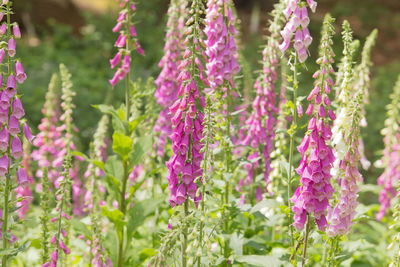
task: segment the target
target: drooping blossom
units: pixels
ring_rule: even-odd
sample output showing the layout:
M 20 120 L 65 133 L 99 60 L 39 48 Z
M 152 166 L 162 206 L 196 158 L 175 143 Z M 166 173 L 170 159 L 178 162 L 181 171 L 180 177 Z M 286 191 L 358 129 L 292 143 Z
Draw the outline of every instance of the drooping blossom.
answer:
M 32 159 L 38 163 L 38 169 L 35 176 L 41 178 L 43 174 L 41 170 L 45 167 L 48 167 L 48 178 L 54 183 L 58 176 L 58 169 L 55 169 L 60 166 L 59 160 L 61 151 L 63 151 L 65 146 L 60 138 L 62 134 L 61 129 L 56 125 L 59 125 L 60 110 L 59 107 L 58 77 L 55 73 L 51 79 L 45 98 L 45 103 L 42 111 L 43 117 L 38 127 L 39 133 L 33 141 L 33 145 L 37 148 L 32 151 Z M 35 189 L 40 192 L 41 188 Z
M 204 67 L 202 62 L 206 61 L 200 43 L 203 42 L 201 23 L 199 19 L 201 12 L 204 12 L 204 5 L 198 1 L 194 1 L 191 8 L 193 12 L 199 13 L 193 16 L 194 20 L 185 33 L 186 37 L 184 42 L 186 46 L 184 53 L 183 59 L 178 67 L 180 74 L 177 80 L 180 85 L 178 92 L 178 98 L 170 108 L 173 131 L 171 135 L 173 155 L 167 163 L 169 188 L 171 191 L 169 202 L 171 206 L 182 205 L 189 197 L 197 204 L 201 198 L 201 193 L 197 195 L 197 184 L 195 179 L 202 176 L 202 170 L 200 166 L 203 159 L 203 152 L 201 152 L 203 145 L 201 141 L 203 137 L 203 115 L 201 110 L 205 105 L 205 100 L 200 91 L 203 86 L 208 86 L 208 82 L 204 73 Z
M 311 9 L 312 12 L 315 12 L 317 4 L 314 0 L 307 0 L 307 4 L 301 0 L 288 0 L 284 13 L 287 22 L 281 33 L 283 40 L 280 46 L 280 49 L 283 53 L 290 47 L 293 36 L 294 38 L 293 46 L 297 53 L 298 58 L 301 63 L 305 62 L 308 56 L 307 49 L 312 42 L 312 38 L 308 29 L 308 25 L 310 21 L 307 6 Z
M 335 159 L 331 148 L 329 142 L 332 136 L 329 122 L 334 120 L 335 116 L 331 107 L 328 95 L 331 89 L 334 84 L 331 75 L 334 71 L 332 67 L 334 53 L 331 48 L 334 31 L 332 24 L 334 20 L 328 13 L 324 20 L 320 50 L 320 56 L 317 61 L 321 68 L 313 76 L 315 80 L 314 87 L 307 98 L 309 103 L 306 114 L 311 116 L 307 127 L 307 131 L 301 143 L 297 148 L 301 155 L 301 161 L 299 167 L 295 170 L 300 176 L 300 184 L 291 200 L 293 205 L 292 209 L 294 213 L 294 221 L 293 225 L 299 230 L 303 229 L 305 223 L 308 216 L 314 215 L 315 220 L 320 230 L 324 231 L 328 225 L 326 218 L 326 212 L 329 205 L 329 199 L 332 197 L 334 190 L 330 182 L 331 177 L 330 170 Z
M 335 147 L 334 156 L 336 157 L 332 171 L 333 177 L 337 180 L 340 187 L 339 196 L 339 200 L 333 208 L 329 208 L 328 213 L 329 228 L 327 232 L 329 236 L 343 235 L 347 233 L 353 223 L 352 221 L 356 213 L 358 187 L 357 183 L 362 181 L 362 177 L 358 170 L 359 160 L 360 162 L 359 144 L 360 128 L 359 130 L 360 113 L 363 103 L 362 99 L 363 91 L 353 92 L 352 84 L 354 73 L 352 69 L 352 58 L 354 51 L 352 47 L 352 33 L 348 22 L 344 21 L 343 26 L 344 58 L 343 60 L 342 75 L 337 104 L 338 106 L 337 111 L 339 114 L 337 118 L 334 122 L 332 133 L 334 137 L 332 143 Z
M 110 61 L 111 68 L 113 69 L 119 65 L 119 66 L 114 74 L 113 78 L 109 81 L 113 89 L 118 82 L 118 81 L 124 79 L 126 75 L 130 72 L 131 56 L 131 51 L 136 50 L 139 54 L 144 55 L 144 52 L 139 43 L 136 36 L 136 31 L 131 21 L 135 13 L 136 8 L 134 4 L 130 4 L 129 1 L 122 0 L 118 0 L 120 4 L 121 10 L 117 19 L 117 23 L 114 27 L 112 32 L 119 32 L 119 35 L 114 45 L 119 49 L 117 53 Z
M 29 183 L 29 178 L 26 171 L 26 166 L 22 165 L 20 159 L 23 154 L 22 146 L 23 136 L 21 132 L 21 121 L 25 114 L 21 99 L 17 97 L 17 93 L 22 94 L 19 87 L 27 77 L 24 71 L 21 61 L 15 59 L 16 53 L 17 52 L 15 39 L 20 37 L 20 32 L 12 32 L 9 19 L 0 29 L 0 33 L 4 34 L 2 41 L 4 44 L 0 52 L 0 58 L 7 71 L 0 72 L 0 85 L 3 85 L 0 95 L 0 175 L 4 185 L 2 189 L 4 201 L 4 205 L 8 205 L 9 209 L 0 212 L 1 217 L 6 217 L 13 218 L 13 213 L 17 214 L 23 217 L 27 207 L 26 202 L 30 201 L 28 197 L 15 200 L 15 194 L 22 196 L 29 195 L 29 192 L 21 192 L 21 188 L 26 188 Z M 9 230 L 15 228 L 16 221 L 12 220 L 2 220 L 2 229 L 1 236 L 5 232 L 9 234 L 8 242 L 2 249 L 9 249 L 8 244 L 12 245 L 17 241 L 17 237 Z M 0 9 L 2 13 L 12 14 L 11 5 L 4 5 L 4 2 Z M 16 211 L 16 207 L 20 207 L 26 205 L 25 210 Z M 3 260 L 3 264 L 7 264 L 7 256 Z M 9 195 L 9 199 L 4 198 L 5 194 Z M 18 76 L 18 86 L 16 82 L 16 76 Z M 15 175 L 17 180 L 12 179 Z
M 56 193 L 55 193 L 57 202 L 56 211 L 56 215 L 50 219 L 50 222 L 54 223 L 56 230 L 50 241 L 53 245 L 53 251 L 51 255 L 51 259 L 48 263 L 52 266 L 57 266 L 58 258 L 59 253 L 63 252 L 64 256 L 72 253 L 68 247 L 68 238 L 67 227 L 71 218 L 72 207 L 71 202 L 70 190 L 72 187 L 72 196 L 74 203 L 73 211 L 75 214 L 77 208 L 81 209 L 79 200 L 74 194 L 74 187 L 77 183 L 76 179 L 80 179 L 75 175 L 77 174 L 71 153 L 75 148 L 73 141 L 73 133 L 74 129 L 72 116 L 74 107 L 72 100 L 75 93 L 72 89 L 71 75 L 65 65 L 61 64 L 60 69 L 62 96 L 61 95 L 62 102 L 61 107 L 63 112 L 60 118 L 63 124 L 59 127 L 62 127 L 62 140 L 65 145 L 65 152 L 63 152 L 62 164 L 59 175 L 56 180 Z M 73 179 L 72 174 L 77 177 Z M 84 193 L 82 190 L 82 196 Z
M 377 162 L 377 166 L 385 169 L 378 179 L 378 185 L 383 186 L 379 196 L 379 200 L 381 204 L 379 211 L 376 216 L 377 220 L 381 220 L 384 216 L 388 208 L 390 208 L 392 199 L 397 196 L 396 184 L 400 179 L 400 126 L 399 128 L 400 120 L 400 76 L 399 76 L 393 91 L 390 97 L 392 101 L 387 107 L 387 112 L 388 116 L 385 121 L 385 126 L 380 133 L 383 135 L 384 146 L 383 157 Z
M 240 69 L 238 62 L 237 46 L 235 40 L 237 33 L 235 26 L 235 17 L 229 0 L 209 0 L 207 4 L 207 9 L 205 23 L 206 23 L 205 32 L 207 39 L 205 43 L 206 45 L 206 52 L 208 59 L 206 66 L 206 72 L 210 85 L 210 90 L 217 90 L 218 88 L 222 88 L 226 95 L 228 86 L 234 88 L 236 87 L 233 79 Z
M 355 68 L 355 72 L 357 75 L 354 81 L 354 89 L 357 91 L 362 90 L 364 99 L 363 100 L 365 105 L 369 103 L 370 78 L 370 69 L 372 66 L 371 55 L 371 51 L 375 43 L 377 36 L 377 31 L 375 28 L 367 37 L 362 50 L 361 55 L 361 63 Z M 361 162 L 362 166 L 366 171 L 370 166 L 371 164 L 367 158 L 364 153 L 364 143 L 360 135 L 360 148 Z M 360 125 L 363 127 L 367 127 L 366 112 L 364 106 L 363 106 L 361 111 L 362 115 Z
M 183 45 L 184 16 L 186 13 L 186 3 L 182 0 L 172 0 L 168 12 L 167 32 L 166 35 L 164 49 L 165 54 L 159 63 L 159 67 L 162 69 L 159 75 L 155 81 L 157 89 L 154 95 L 157 100 L 157 102 L 163 109 L 160 113 L 154 127 L 154 132 L 159 134 L 158 139 L 156 144 L 157 154 L 160 157 L 164 155 L 164 150 L 168 137 L 172 132 L 171 119 L 171 115 L 168 108 L 177 100 L 177 95 L 180 85 L 177 80 L 180 73 L 178 67 L 180 64 L 182 55 Z
M 263 174 L 264 182 L 263 186 L 258 185 L 256 192 L 256 200 L 261 201 L 261 192 L 266 192 L 270 181 L 269 177 L 271 170 L 271 153 L 274 147 L 274 143 L 276 120 L 276 115 L 278 111 L 275 88 L 276 83 L 278 79 L 277 70 L 280 56 L 279 45 L 279 32 L 282 27 L 282 15 L 283 6 L 278 3 L 272 13 L 273 19 L 270 24 L 269 29 L 270 35 L 267 39 L 267 43 L 262 53 L 263 57 L 263 64 L 261 73 L 254 85 L 256 92 L 256 96 L 252 104 L 253 111 L 246 121 L 247 131 L 245 137 L 240 144 L 252 147 L 250 154 L 247 159 L 249 161 L 243 166 L 247 171 L 247 177 L 239 182 L 239 184 L 247 185 L 252 184 L 256 176 L 261 173 Z
M 30 145 L 29 142 L 23 142 L 23 158 L 21 163 L 24 169 L 21 168 L 17 171 L 18 179 L 22 179 L 26 181 L 25 184 L 20 184 L 16 189 L 17 198 L 22 198 L 23 200 L 15 205 L 19 208 L 17 213 L 18 213 L 19 218 L 24 218 L 27 213 L 29 209 L 29 205 L 33 200 L 32 192 L 29 185 L 34 182 L 30 167 L 31 161 Z

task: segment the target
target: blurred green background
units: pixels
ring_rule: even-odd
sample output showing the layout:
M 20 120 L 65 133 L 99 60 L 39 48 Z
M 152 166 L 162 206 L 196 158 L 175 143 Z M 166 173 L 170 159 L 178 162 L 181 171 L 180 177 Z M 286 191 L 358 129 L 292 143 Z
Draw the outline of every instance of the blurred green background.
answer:
M 117 3 L 113 0 L 88 0 L 84 1 L 66 0 L 25 0 L 15 2 L 15 14 L 12 20 L 17 20 L 23 28 L 24 38 L 18 42 L 18 54 L 24 65 L 29 78 L 23 85 L 23 100 L 28 118 L 34 129 L 39 123 L 42 116 L 41 112 L 48 83 L 52 74 L 61 62 L 68 66 L 73 76 L 74 88 L 77 93 L 75 100 L 76 108 L 74 115 L 76 124 L 79 129 L 79 147 L 85 152 L 101 114 L 90 105 L 102 103 L 111 89 L 108 81 L 114 72 L 109 68 L 109 60 L 115 52 L 113 45 L 117 35 L 111 32 L 118 11 Z M 340 25 L 344 19 L 349 20 L 354 32 L 354 36 L 362 42 L 373 28 L 379 28 L 378 42 L 372 52 L 372 59 L 375 65 L 372 70 L 371 104 L 367 108 L 368 127 L 363 130 L 367 157 L 374 163 L 383 147 L 382 139 L 379 133 L 385 118 L 385 106 L 389 101 L 388 96 L 400 71 L 400 0 L 320 0 L 316 14 L 312 14 L 310 28 L 314 41 L 310 49 L 312 59 L 316 59 L 321 22 L 326 12 L 330 12 L 336 19 L 336 29 L 335 50 L 338 62 L 341 55 L 342 47 L 340 34 L 341 30 Z M 133 68 L 134 76 L 145 78 L 151 76 L 156 77 L 159 71 L 157 64 L 163 53 L 164 33 L 168 0 L 138 0 L 136 22 L 139 40 L 146 53 L 144 57 L 135 54 Z M 252 71 L 258 70 L 260 56 L 258 47 L 262 44 L 269 12 L 276 1 L 258 1 L 243 0 L 235 2 L 242 25 L 242 39 L 245 56 Z M 303 72 L 300 89 L 304 96 L 311 88 L 311 74 L 316 66 L 310 59 L 307 64 L 308 70 Z M 367 182 L 374 183 L 380 171 L 372 168 L 364 175 Z M 114 103 L 123 98 L 122 88 L 118 85 L 112 93 Z

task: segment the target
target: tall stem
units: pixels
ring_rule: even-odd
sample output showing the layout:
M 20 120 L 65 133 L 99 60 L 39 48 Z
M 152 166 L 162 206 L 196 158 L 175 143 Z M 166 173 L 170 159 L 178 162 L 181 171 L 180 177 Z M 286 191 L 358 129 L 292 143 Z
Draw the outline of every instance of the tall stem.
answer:
M 290 196 L 291 196 L 291 186 L 293 162 L 294 144 L 294 140 L 297 127 L 297 111 L 296 107 L 297 101 L 297 91 L 298 87 L 297 74 L 297 58 L 295 55 L 295 61 L 293 67 L 293 106 L 294 104 L 293 112 L 292 125 L 290 129 L 292 130 L 290 133 L 290 137 L 289 160 L 289 170 L 287 182 L 287 193 L 288 201 L 289 215 L 290 243 L 290 244 L 293 249 L 294 245 L 293 231 L 292 220 L 292 216 Z
M 2 231 L 3 235 L 3 249 L 6 249 L 8 246 L 8 239 L 6 238 L 8 231 L 8 213 L 9 209 L 8 209 L 9 189 L 9 179 L 10 181 L 9 175 L 6 175 L 6 180 L 4 198 L 4 215 Z M 3 256 L 2 262 L 2 266 L 5 267 L 7 266 L 7 254 Z
M 182 267 L 187 267 L 187 258 L 186 254 L 187 244 L 187 228 L 186 219 L 185 221 L 184 219 L 183 232 L 184 239 L 182 243 L 181 253 L 181 257 Z M 189 212 L 188 211 L 188 199 L 187 197 L 184 203 L 184 212 L 185 218 L 185 220 L 187 216 Z
M 6 181 L 4 191 L 4 203 L 3 210 L 4 208 L 3 221 L 2 229 L 3 237 L 3 249 L 6 249 L 8 246 L 8 241 L 7 237 L 8 233 L 8 226 L 9 206 L 10 184 L 10 180 L 11 178 L 9 174 L 9 172 L 6 176 Z M 10 40 L 11 38 L 11 33 L 10 10 L 10 6 L 11 2 L 10 0 L 7 4 L 7 39 Z M 2 267 L 7 267 L 8 263 L 8 257 L 6 253 L 3 257 L 2 262 Z M 8 61 L 8 77 L 11 73 L 11 58 L 7 53 Z M 10 158 L 11 153 L 10 152 L 10 144 L 9 144 L 7 152 L 8 157 Z M 9 141 L 10 143 L 11 139 L 11 137 Z
M 204 233 L 203 232 L 205 217 L 205 185 L 207 177 L 208 166 L 209 152 L 209 146 L 211 130 L 210 128 L 211 122 L 211 107 L 209 106 L 208 105 L 212 103 L 207 103 L 207 123 L 208 123 L 207 128 L 207 133 L 205 145 L 205 149 L 204 168 L 204 173 L 202 181 L 202 189 L 201 210 L 201 219 L 200 223 L 199 240 L 199 246 L 201 247 L 201 251 L 203 251 L 203 237 Z M 201 267 L 201 255 L 199 255 L 197 261 L 197 267 Z
M 308 239 L 310 228 L 311 221 L 310 216 L 311 215 L 307 214 L 307 220 L 305 236 L 304 242 L 304 246 L 302 258 L 302 266 L 305 266 L 306 259 L 306 255 L 308 243 Z
M 119 209 L 123 214 L 124 220 L 126 213 L 126 200 L 125 198 L 129 173 L 128 172 L 128 162 L 124 159 L 123 165 L 124 177 L 123 175 L 122 187 L 120 197 Z M 130 134 L 129 130 L 130 108 L 130 71 L 128 71 L 125 78 L 125 106 L 126 110 L 125 110 L 127 129 L 129 136 Z M 124 260 L 124 247 L 125 227 L 122 227 L 122 231 L 119 236 L 118 260 L 118 267 L 122 267 Z M 130 11 L 128 11 L 126 15 L 126 21 L 127 19 L 126 28 L 126 32 L 129 33 L 130 23 Z M 126 50 L 130 54 L 129 45 L 129 38 L 126 38 Z
M 230 112 L 231 103 L 231 99 L 230 95 L 231 95 L 230 89 L 231 89 L 229 84 L 227 84 L 227 88 L 226 105 L 227 105 L 226 112 L 227 125 L 226 128 L 226 141 L 230 140 L 231 135 L 230 130 L 231 119 Z M 232 154 L 231 150 L 230 143 L 227 143 L 225 150 L 226 169 L 226 173 L 231 173 L 231 158 Z M 225 205 L 224 210 L 229 204 L 229 197 L 230 185 L 228 180 L 226 180 L 225 183 L 225 196 L 224 201 Z M 228 239 L 225 239 L 224 250 L 224 255 L 225 259 L 227 259 L 229 255 L 229 244 Z M 229 229 L 229 214 L 227 215 L 225 219 L 224 232 L 227 233 Z

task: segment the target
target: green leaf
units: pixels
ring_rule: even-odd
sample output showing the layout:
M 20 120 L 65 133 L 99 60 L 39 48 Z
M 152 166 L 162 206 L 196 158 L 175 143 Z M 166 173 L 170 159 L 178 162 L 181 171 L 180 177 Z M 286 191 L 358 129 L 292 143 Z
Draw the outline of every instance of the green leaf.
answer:
M 136 128 L 146 117 L 144 114 L 143 116 L 141 116 L 137 118 L 136 117 L 133 121 L 129 122 L 129 126 L 130 132 L 134 131 Z
M 145 153 L 143 150 L 141 145 L 140 142 L 136 142 L 133 146 L 133 148 L 129 155 L 129 168 L 131 168 L 136 165 L 138 165 L 142 162 L 143 158 L 143 156 Z
M 111 106 L 102 104 L 103 105 L 94 105 L 92 106 L 98 109 L 103 113 L 110 114 L 112 117 L 112 123 L 113 127 L 116 132 L 125 133 L 126 131 L 124 124 L 124 122 L 119 115 L 118 111 L 116 110 Z
M 153 248 L 144 248 L 146 249 L 141 250 L 139 254 L 139 257 L 141 261 L 143 261 L 157 254 L 157 251 Z
M 103 205 L 101 214 L 104 216 L 105 216 L 116 226 L 117 230 L 117 232 L 122 232 L 122 229 L 126 223 L 124 220 L 124 216 L 122 212 L 120 210 L 116 209 L 110 210 L 105 206 L 104 207 Z
M 76 231 L 76 232 L 84 234 L 87 237 L 91 237 L 92 233 L 84 223 L 74 218 L 71 221 L 71 223 L 73 227 Z
M 229 242 L 229 246 L 233 251 L 236 255 L 242 255 L 243 253 L 243 245 L 245 240 L 244 239 L 242 234 L 240 235 L 237 233 L 233 233 L 230 237 Z
M 264 267 L 275 267 L 288 266 L 292 266 L 272 256 L 249 255 L 244 255 L 246 256 L 241 256 L 233 258 L 236 259 L 234 260 L 240 263 L 247 264 L 246 266 L 250 265 Z
M 124 161 L 128 159 L 129 154 L 132 150 L 132 148 L 133 142 L 131 138 L 123 134 L 116 132 L 114 132 L 113 137 L 113 143 L 112 147 L 114 152 L 118 154 Z
M 265 208 L 269 209 L 279 207 L 280 203 L 275 200 L 271 199 L 263 199 L 263 200 L 259 202 L 251 209 L 250 213 L 254 213 L 261 210 L 261 209 L 265 209 Z
M 72 151 L 71 153 L 72 155 L 82 157 L 85 161 L 89 161 L 89 159 L 84 153 L 77 151 Z
M 121 181 L 123 177 L 123 163 L 118 159 L 119 158 L 115 155 L 109 157 L 105 165 L 105 170 L 106 174 L 111 176 Z
M 96 160 L 90 160 L 91 163 L 97 167 L 103 170 L 105 170 L 105 167 L 104 162 Z
M 133 207 L 129 212 L 129 218 L 127 228 L 128 236 L 131 236 L 133 233 L 137 228 L 138 227 L 144 223 L 145 219 L 155 211 L 159 204 L 160 204 L 161 200 L 147 199 L 146 200 L 135 202 Z

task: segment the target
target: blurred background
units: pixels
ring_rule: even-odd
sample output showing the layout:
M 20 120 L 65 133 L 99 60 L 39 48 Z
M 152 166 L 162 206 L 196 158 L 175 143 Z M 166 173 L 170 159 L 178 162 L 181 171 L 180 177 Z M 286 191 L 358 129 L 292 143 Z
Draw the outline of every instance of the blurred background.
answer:
M 79 129 L 80 149 L 85 151 L 101 114 L 90 105 L 103 103 L 107 93 L 112 93 L 114 101 L 123 97 L 122 88 L 118 87 L 112 92 L 108 81 L 113 73 L 109 66 L 109 60 L 115 52 L 113 45 L 117 35 L 111 31 L 119 8 L 114 0 L 25 0 L 15 2 L 15 14 L 12 19 L 18 21 L 23 31 L 23 39 L 18 42 L 18 54 L 24 64 L 28 77 L 23 86 L 23 100 L 28 118 L 34 129 L 40 121 L 45 92 L 52 73 L 57 70 L 59 63 L 63 63 L 68 66 L 72 74 L 75 89 L 77 95 L 74 101 L 77 107 L 74 114 L 76 124 Z M 376 27 L 379 31 L 377 43 L 372 52 L 372 59 L 375 65 L 372 70 L 371 104 L 367 108 L 368 127 L 363 130 L 367 157 L 373 162 L 378 158 L 383 145 L 380 133 L 385 117 L 385 105 L 390 101 L 388 97 L 400 72 L 400 0 L 319 0 L 316 14 L 311 14 L 310 28 L 314 41 L 310 49 L 312 59 L 316 60 L 321 22 L 326 12 L 330 12 L 336 19 L 336 27 L 335 50 L 338 61 L 342 54 L 341 33 L 341 25 L 344 19 L 348 19 L 354 32 L 354 37 L 364 43 L 366 36 Z M 151 76 L 157 77 L 159 70 L 157 65 L 162 55 L 166 17 L 169 0 L 138 0 L 136 22 L 138 36 L 146 56 L 135 56 L 133 67 L 135 77 L 145 79 Z M 235 2 L 241 22 L 242 42 L 245 56 L 252 71 L 257 70 L 260 66 L 258 62 L 260 58 L 259 47 L 263 42 L 268 15 L 275 1 L 263 0 L 236 0 Z M 317 67 L 310 59 L 302 76 L 301 90 L 305 95 L 312 87 L 311 73 Z M 372 167 L 364 176 L 369 183 L 375 183 L 380 171 Z

